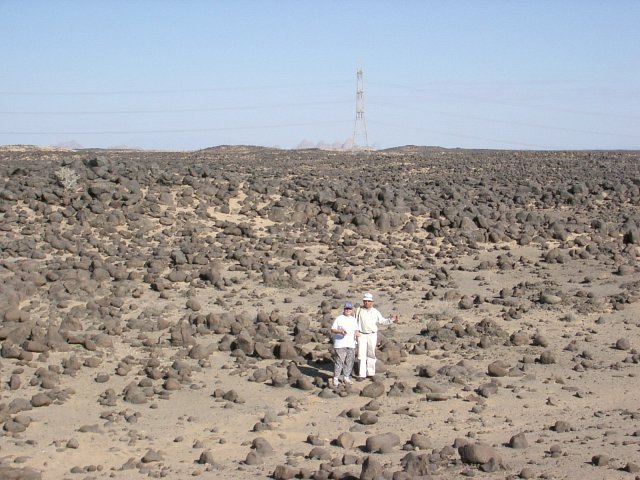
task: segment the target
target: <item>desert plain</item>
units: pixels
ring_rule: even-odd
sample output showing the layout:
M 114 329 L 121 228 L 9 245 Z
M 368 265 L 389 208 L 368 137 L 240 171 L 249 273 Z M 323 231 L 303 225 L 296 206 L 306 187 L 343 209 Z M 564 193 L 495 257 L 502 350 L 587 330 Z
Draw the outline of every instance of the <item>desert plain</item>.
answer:
M 0 479 L 276 478 L 349 479 L 477 478 L 496 479 L 639 479 L 640 471 L 640 154 L 632 151 L 500 151 L 407 147 L 367 153 L 223 146 L 192 152 L 160 152 L 125 150 L 65 150 L 15 146 L 0 148 Z M 364 292 L 371 292 L 382 314 L 398 313 L 399 322 L 380 328 L 376 377 L 333 387 L 330 324 L 347 300 L 359 304 Z

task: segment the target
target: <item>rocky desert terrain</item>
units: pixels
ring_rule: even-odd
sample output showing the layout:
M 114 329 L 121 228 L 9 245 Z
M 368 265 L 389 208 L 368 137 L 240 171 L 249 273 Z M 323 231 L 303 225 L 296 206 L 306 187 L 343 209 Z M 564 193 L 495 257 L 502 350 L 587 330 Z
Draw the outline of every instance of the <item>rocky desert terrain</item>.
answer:
M 193 152 L 156 152 L 121 150 L 56 150 L 0 147 L 0 479 L 276 478 L 349 479 L 479 478 L 496 479 L 640 479 L 640 156 L 638 152 L 479 151 L 413 147 L 371 152 L 292 151 L 249 147 L 219 147 Z M 377 377 L 334 388 L 328 383 L 332 373 L 330 326 L 345 301 L 360 302 L 363 292 L 371 292 L 382 314 L 398 313 L 400 322 L 380 329 Z

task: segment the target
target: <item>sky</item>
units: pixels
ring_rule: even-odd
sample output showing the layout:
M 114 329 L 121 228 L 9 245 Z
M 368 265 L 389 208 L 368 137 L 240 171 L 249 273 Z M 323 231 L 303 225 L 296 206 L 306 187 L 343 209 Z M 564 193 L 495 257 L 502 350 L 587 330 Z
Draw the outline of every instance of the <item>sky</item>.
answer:
M 193 150 L 221 145 L 256 145 L 285 148 L 302 146 L 347 145 L 355 138 L 358 145 L 378 149 L 407 145 L 500 149 L 640 149 L 640 0 L 469 0 L 337 1 L 278 0 L 154 0 L 0 0 L 0 144 L 58 145 L 73 142 L 87 148 L 127 147 L 168 150 Z M 358 85 L 362 86 L 361 119 L 357 119 Z M 357 82 L 357 70 L 362 69 L 362 83 Z

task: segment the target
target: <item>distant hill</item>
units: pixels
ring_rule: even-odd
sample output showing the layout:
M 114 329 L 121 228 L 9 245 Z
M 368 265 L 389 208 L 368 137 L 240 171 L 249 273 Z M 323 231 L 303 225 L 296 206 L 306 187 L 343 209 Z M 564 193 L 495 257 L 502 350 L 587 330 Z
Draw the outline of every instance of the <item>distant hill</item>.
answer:
M 276 151 L 281 149 L 276 148 L 259 146 L 247 145 L 220 145 L 218 146 L 209 147 L 202 149 L 196 151 L 200 152 L 221 153 L 231 153 L 242 154 L 253 153 L 263 151 Z
M 446 148 L 437 146 L 429 146 L 407 145 L 402 146 L 394 147 L 385 149 L 379 150 L 380 152 L 399 153 L 412 153 L 431 152 L 436 151 L 451 150 Z
M 64 142 L 54 145 L 54 147 L 58 147 L 68 149 L 72 149 L 74 150 L 79 149 L 83 149 L 84 147 L 80 144 L 74 140 L 69 140 L 71 141 Z

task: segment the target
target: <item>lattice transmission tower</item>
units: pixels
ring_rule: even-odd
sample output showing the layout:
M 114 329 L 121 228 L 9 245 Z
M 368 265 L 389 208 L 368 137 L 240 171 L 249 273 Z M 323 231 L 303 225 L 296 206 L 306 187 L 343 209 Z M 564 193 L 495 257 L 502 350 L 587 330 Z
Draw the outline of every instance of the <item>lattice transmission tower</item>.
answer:
M 354 150 L 360 148 L 369 149 L 368 141 L 364 107 L 364 95 L 363 76 L 363 72 L 360 67 L 357 71 L 356 109 L 356 115 L 352 140 L 352 149 Z M 364 139 L 364 143 L 360 143 L 363 141 Z

